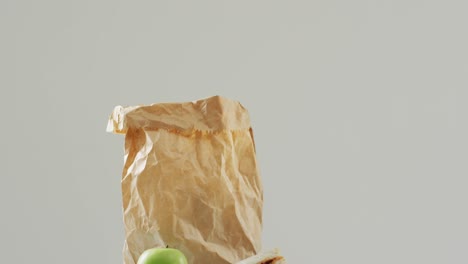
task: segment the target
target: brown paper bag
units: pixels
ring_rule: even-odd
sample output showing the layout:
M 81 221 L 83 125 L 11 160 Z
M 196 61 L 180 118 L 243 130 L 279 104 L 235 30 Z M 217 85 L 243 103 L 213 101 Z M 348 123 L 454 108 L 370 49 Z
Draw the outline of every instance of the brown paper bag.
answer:
M 124 264 L 135 264 L 143 251 L 150 248 L 167 246 L 181 250 L 186 256 L 190 264 L 215 264 L 234 263 L 260 252 L 261 245 L 263 191 L 256 161 L 253 135 L 247 110 L 237 102 L 218 96 L 197 101 L 184 103 L 168 103 L 124 108 L 120 106 L 116 107 L 110 118 L 107 131 L 125 135 L 125 160 L 122 178 L 123 209 L 126 239 L 123 252 Z

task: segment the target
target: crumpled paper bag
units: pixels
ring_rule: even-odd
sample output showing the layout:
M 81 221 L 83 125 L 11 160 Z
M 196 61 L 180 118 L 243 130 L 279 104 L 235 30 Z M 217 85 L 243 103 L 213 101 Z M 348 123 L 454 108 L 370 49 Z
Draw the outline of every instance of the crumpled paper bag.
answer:
M 121 183 L 122 187 L 124 221 L 126 240 L 124 245 L 123 256 L 125 264 L 135 264 L 143 251 L 150 248 L 167 246 L 181 250 L 186 256 L 190 264 L 216 264 L 235 263 L 259 252 L 261 248 L 263 190 L 257 166 L 253 135 L 247 110 L 240 103 L 218 96 L 192 102 L 155 104 L 147 106 L 125 107 L 117 106 L 110 117 L 107 131 L 125 135 L 125 159 Z

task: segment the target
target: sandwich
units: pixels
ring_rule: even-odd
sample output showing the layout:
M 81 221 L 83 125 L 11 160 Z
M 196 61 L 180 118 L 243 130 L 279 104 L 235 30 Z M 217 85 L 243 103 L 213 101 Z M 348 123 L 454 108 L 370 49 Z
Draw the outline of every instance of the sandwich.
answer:
M 235 264 L 286 264 L 284 257 L 280 255 L 279 250 L 277 249 L 273 249 L 273 250 L 261 252 L 259 254 L 252 256 L 237 263 Z

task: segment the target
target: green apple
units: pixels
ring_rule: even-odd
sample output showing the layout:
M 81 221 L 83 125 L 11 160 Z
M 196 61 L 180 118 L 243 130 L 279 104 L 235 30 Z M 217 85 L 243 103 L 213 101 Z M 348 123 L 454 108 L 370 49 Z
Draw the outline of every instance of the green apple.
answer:
M 188 264 L 187 260 L 184 254 L 180 251 L 176 249 L 172 248 L 153 248 L 147 250 L 143 252 L 139 259 L 137 264 Z

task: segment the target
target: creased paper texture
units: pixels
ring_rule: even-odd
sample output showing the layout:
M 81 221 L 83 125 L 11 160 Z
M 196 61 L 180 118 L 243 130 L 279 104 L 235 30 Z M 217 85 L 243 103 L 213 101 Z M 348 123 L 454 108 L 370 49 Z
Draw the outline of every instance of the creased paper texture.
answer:
M 135 264 L 143 251 L 150 248 L 168 246 L 182 251 L 186 256 L 190 264 L 216 264 L 235 263 L 259 252 L 261 248 L 263 190 L 256 161 L 253 135 L 247 110 L 237 102 L 218 96 L 197 101 L 184 103 L 169 103 L 132 107 L 116 107 L 110 118 L 107 131 L 125 135 L 125 160 L 122 178 L 123 211 L 126 239 L 123 252 L 124 264 Z

